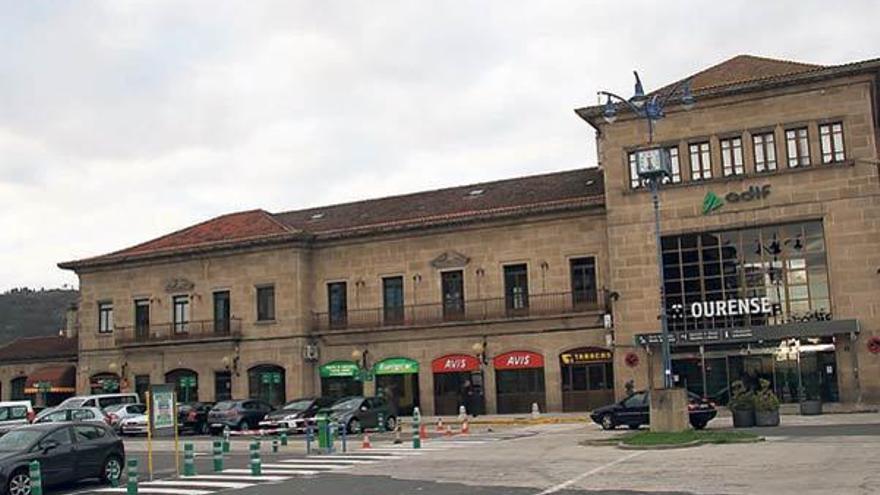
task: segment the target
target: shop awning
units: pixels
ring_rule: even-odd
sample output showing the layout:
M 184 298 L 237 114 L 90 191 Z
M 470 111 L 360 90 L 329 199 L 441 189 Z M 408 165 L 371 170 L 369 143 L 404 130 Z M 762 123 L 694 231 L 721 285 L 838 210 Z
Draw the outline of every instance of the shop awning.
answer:
M 544 360 L 542 355 L 534 352 L 526 351 L 512 351 L 496 356 L 492 362 L 496 370 L 515 369 L 521 369 L 544 368 Z
M 349 361 L 334 361 L 325 364 L 319 367 L 319 373 L 321 378 L 342 377 L 354 377 L 358 375 L 359 367 L 356 363 Z
M 480 366 L 479 360 L 474 356 L 463 354 L 451 354 L 443 356 L 432 361 L 432 371 L 435 373 L 446 373 L 467 372 L 479 370 Z
M 74 365 L 54 365 L 41 368 L 30 374 L 27 378 L 24 391 L 26 394 L 45 393 L 75 393 L 76 369 Z
M 419 366 L 418 362 L 407 358 L 390 358 L 379 362 L 374 365 L 374 371 L 375 375 L 406 374 L 415 374 L 419 372 Z

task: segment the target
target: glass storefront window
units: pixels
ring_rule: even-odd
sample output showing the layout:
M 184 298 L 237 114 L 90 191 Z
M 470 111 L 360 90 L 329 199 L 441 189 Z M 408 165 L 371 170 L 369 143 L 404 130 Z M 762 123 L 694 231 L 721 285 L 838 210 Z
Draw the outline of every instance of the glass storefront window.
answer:
M 830 310 L 824 236 L 821 221 L 811 221 L 754 228 L 669 236 L 662 238 L 664 284 L 671 331 L 706 329 L 753 325 L 771 325 L 805 321 L 830 319 Z M 714 311 L 712 305 L 700 315 L 691 311 L 694 304 L 749 299 L 768 299 L 772 305 L 771 312 L 738 312 Z

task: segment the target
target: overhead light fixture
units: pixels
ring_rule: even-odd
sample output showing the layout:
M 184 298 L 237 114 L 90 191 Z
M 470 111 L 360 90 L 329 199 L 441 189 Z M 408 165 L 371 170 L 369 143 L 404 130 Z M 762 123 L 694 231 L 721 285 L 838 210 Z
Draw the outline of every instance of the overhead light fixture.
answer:
M 609 95 L 605 104 L 603 112 L 603 118 L 607 124 L 613 124 L 617 119 L 617 111 L 615 106 L 611 99 L 611 96 Z

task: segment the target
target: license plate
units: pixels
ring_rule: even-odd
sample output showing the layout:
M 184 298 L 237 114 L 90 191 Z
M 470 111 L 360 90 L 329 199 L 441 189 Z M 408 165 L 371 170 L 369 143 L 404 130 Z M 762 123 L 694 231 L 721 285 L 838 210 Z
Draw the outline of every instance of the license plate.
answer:
M 216 428 L 222 427 L 224 425 L 217 423 L 213 423 L 212 422 L 211 427 Z

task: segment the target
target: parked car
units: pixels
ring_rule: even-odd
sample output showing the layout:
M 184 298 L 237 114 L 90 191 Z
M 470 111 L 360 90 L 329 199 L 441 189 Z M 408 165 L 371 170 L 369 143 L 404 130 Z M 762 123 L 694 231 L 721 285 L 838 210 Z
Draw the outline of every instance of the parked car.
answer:
M 208 422 L 208 414 L 214 405 L 213 403 L 203 402 L 191 402 L 178 405 L 178 429 L 181 431 L 189 431 L 195 434 L 200 434 L 205 435 L 210 433 L 210 428 Z
M 120 404 L 105 408 L 103 411 L 109 419 L 109 423 L 117 432 L 121 431 L 121 424 L 124 419 L 134 416 L 143 415 L 146 413 L 146 404 Z
M 119 431 L 121 435 L 125 436 L 130 435 L 143 435 L 147 434 L 147 418 L 146 414 L 138 414 L 134 415 L 131 415 L 125 418 L 120 421 Z
M 0 436 L 11 429 L 28 423 L 33 420 L 34 414 L 32 406 L 30 401 L 10 401 L 6 402 L 0 402 Z
M 650 425 L 650 397 L 648 391 L 640 391 L 616 403 L 595 409 L 590 415 L 592 420 L 606 430 L 611 430 L 621 425 L 625 425 L 632 429 L 638 429 L 641 425 Z M 688 408 L 690 424 L 696 429 L 703 429 L 717 414 L 717 410 L 712 402 L 706 400 L 695 394 L 688 392 L 689 402 Z
M 70 397 L 57 406 L 57 409 L 63 409 L 75 407 L 96 407 L 102 409 L 119 404 L 135 404 L 140 403 L 139 395 L 133 393 L 116 393 L 112 394 L 100 394 Z
M 31 460 L 38 460 L 42 468 L 42 482 L 45 487 L 91 478 L 98 478 L 107 483 L 114 478 L 118 480 L 125 462 L 124 442 L 107 426 L 97 423 L 44 423 L 19 427 L 0 438 L 0 493 L 7 495 L 29 495 L 31 491 L 30 478 L 28 465 Z
M 208 419 L 209 427 L 212 433 L 218 433 L 226 428 L 241 430 L 252 429 L 256 428 L 264 417 L 273 410 L 272 406 L 262 401 L 254 399 L 247 400 L 223 401 L 218 403 L 208 412 Z
M 35 420 L 34 424 L 65 422 L 96 422 L 110 425 L 110 418 L 100 409 L 93 407 L 81 407 L 77 408 L 57 409 Z
M 313 397 L 311 398 L 302 398 L 287 403 L 283 407 L 268 414 L 265 417 L 258 425 L 262 428 L 272 429 L 277 428 L 294 432 L 301 432 L 305 431 L 308 425 L 315 425 L 315 415 L 321 409 L 328 408 L 338 401 L 336 398 Z
M 386 429 L 395 430 L 397 423 L 397 418 L 393 415 L 388 403 L 383 397 L 374 397 L 352 396 L 340 400 L 328 409 L 319 412 L 326 412 L 329 416 L 330 421 L 345 425 L 348 433 L 356 433 L 366 429 L 379 428 L 379 415 L 381 414 L 384 420 Z

